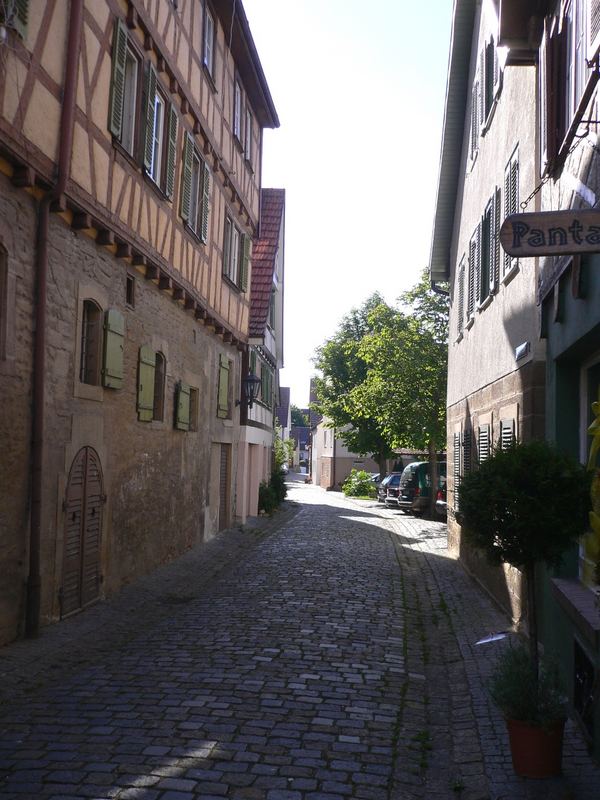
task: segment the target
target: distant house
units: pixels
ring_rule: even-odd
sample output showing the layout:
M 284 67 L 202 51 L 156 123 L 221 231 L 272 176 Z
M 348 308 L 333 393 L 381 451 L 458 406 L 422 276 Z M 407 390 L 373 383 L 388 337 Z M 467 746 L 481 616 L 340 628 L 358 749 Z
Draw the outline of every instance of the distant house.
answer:
M 294 466 L 300 466 L 302 461 L 306 463 L 301 465 L 308 467 L 310 438 L 310 428 L 306 426 L 296 426 L 292 425 L 290 437 L 294 440 L 295 445 L 294 454 Z
M 285 441 L 290 438 L 291 426 L 291 415 L 290 392 L 290 387 L 280 387 L 279 394 L 280 402 L 276 409 L 277 424 L 280 426 L 282 439 Z
M 343 483 L 353 469 L 365 470 L 370 473 L 379 473 L 378 463 L 368 456 L 352 453 L 337 435 L 335 429 L 328 427 L 328 420 L 322 419 L 312 430 L 311 465 L 311 474 L 313 483 L 326 489 L 335 488 Z
M 281 189 L 261 189 L 260 236 L 254 241 L 250 298 L 249 345 L 242 367 L 243 376 L 253 375 L 260 379 L 260 389 L 251 409 L 243 407 L 241 415 L 242 433 L 240 444 L 240 457 L 247 466 L 244 485 L 239 487 L 237 517 L 244 521 L 248 515 L 255 516 L 258 512 L 258 495 L 260 483 L 269 479 L 271 473 L 277 402 L 280 398 L 279 371 L 283 364 L 283 310 L 285 191 Z

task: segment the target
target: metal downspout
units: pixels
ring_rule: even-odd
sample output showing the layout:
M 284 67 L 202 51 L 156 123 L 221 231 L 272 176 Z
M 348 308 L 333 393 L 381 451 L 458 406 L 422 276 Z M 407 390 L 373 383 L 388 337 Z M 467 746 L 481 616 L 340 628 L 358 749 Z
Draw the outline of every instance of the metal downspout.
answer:
M 54 187 L 44 195 L 39 204 L 36 249 L 36 272 L 37 276 L 33 376 L 31 474 L 31 499 L 29 557 L 29 570 L 26 589 L 25 632 L 29 636 L 35 635 L 39 629 L 41 598 L 41 533 L 43 473 L 46 338 L 46 321 L 49 219 L 51 203 L 64 194 L 70 167 L 73 137 L 77 76 L 83 12 L 83 0 L 71 0 L 67 54 L 63 99 L 61 113 L 57 179 Z

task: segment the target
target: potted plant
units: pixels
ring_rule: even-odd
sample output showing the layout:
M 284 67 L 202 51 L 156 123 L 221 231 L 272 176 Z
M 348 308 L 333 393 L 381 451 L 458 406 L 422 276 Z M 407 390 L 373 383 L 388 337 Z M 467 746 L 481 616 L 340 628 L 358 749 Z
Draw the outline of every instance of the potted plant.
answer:
M 529 652 L 509 650 L 499 662 L 491 683 L 493 695 L 508 721 L 524 724 L 539 741 L 542 751 L 550 751 L 550 741 L 558 741 L 558 756 L 551 765 L 524 761 L 520 751 L 516 753 L 514 747 L 521 747 L 513 735 L 515 728 L 522 732 L 523 725 L 508 724 L 514 767 L 518 774 L 536 777 L 560 773 L 560 746 L 565 717 L 563 694 L 555 671 L 540 662 L 538 644 L 535 575 L 537 564 L 558 567 L 565 552 L 586 532 L 590 503 L 590 478 L 584 467 L 545 441 L 529 441 L 498 450 L 476 470 L 465 475 L 459 490 L 460 519 L 467 542 L 484 552 L 491 563 L 510 563 L 523 572 L 526 580 L 529 642 Z

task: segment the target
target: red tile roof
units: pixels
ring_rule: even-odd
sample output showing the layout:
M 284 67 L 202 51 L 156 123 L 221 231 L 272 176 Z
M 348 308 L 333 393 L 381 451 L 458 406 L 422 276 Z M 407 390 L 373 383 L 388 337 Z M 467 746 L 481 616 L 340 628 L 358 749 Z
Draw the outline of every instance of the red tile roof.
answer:
M 252 254 L 251 288 L 250 299 L 250 317 L 249 330 L 250 336 L 259 337 L 264 335 L 269 315 L 269 310 L 274 268 L 285 204 L 285 189 L 261 189 L 261 200 L 260 237 L 254 240 Z

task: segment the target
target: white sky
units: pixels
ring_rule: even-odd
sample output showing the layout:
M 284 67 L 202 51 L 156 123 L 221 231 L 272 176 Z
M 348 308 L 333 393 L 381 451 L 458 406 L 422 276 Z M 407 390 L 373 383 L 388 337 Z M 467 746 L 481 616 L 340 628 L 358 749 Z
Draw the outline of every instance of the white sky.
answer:
M 390 302 L 413 284 L 428 261 L 438 165 L 453 0 L 244 0 L 244 6 L 282 127 L 265 133 L 263 153 L 263 186 L 286 189 L 285 305 L 284 360 L 281 384 L 291 387 L 291 402 L 302 407 L 308 405 L 309 379 L 315 373 L 311 360 L 316 348 L 332 335 L 343 316 L 377 290 Z

